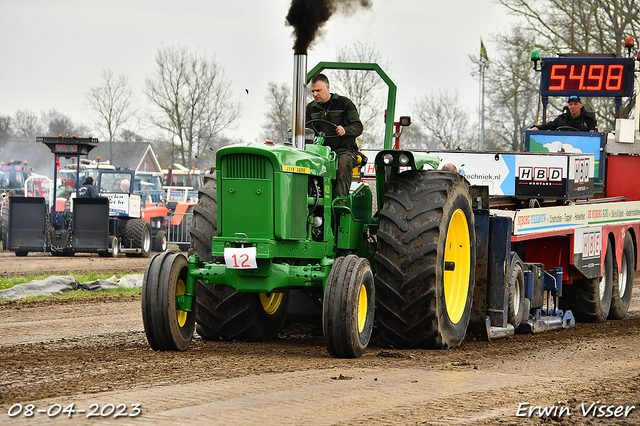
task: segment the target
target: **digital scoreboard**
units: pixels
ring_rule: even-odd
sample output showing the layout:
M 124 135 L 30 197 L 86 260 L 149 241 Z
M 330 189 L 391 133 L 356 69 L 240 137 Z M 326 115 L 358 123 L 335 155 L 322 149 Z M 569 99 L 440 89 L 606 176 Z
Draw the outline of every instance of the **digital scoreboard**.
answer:
M 54 155 L 66 157 L 70 156 L 87 155 L 96 145 L 99 139 L 95 138 L 79 138 L 75 137 L 40 137 L 36 138 L 36 141 L 45 143 Z
M 627 97 L 631 95 L 633 88 L 634 66 L 635 68 L 634 58 L 594 57 L 560 57 L 556 58 L 542 58 L 541 96 L 561 96 L 578 95 L 588 97 Z

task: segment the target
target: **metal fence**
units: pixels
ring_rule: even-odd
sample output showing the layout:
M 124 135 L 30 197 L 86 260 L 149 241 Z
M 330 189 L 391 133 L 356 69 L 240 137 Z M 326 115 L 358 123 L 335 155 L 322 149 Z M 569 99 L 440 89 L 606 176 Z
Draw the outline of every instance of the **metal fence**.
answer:
M 167 244 L 178 244 L 181 251 L 188 251 L 190 244 L 190 235 L 189 231 L 193 220 L 193 212 L 188 212 L 186 213 L 175 213 L 168 217 L 167 224 Z

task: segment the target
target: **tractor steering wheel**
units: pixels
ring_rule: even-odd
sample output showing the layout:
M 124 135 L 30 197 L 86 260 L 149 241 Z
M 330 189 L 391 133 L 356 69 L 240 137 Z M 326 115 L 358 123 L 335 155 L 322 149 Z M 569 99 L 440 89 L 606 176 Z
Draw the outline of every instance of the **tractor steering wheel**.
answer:
M 580 130 L 574 127 L 570 126 L 560 126 L 555 129 L 557 131 L 561 130 L 565 130 L 580 131 Z
M 329 124 L 335 128 L 339 126 L 334 123 L 324 119 L 313 119 L 311 120 L 310 120 L 305 123 L 305 127 L 311 123 L 310 128 L 314 131 L 315 135 L 315 136 L 319 136 L 322 132 L 318 131 L 312 123 L 315 123 L 320 122 Z M 338 135 L 329 135 L 331 136 L 324 135 L 324 139 L 339 137 Z

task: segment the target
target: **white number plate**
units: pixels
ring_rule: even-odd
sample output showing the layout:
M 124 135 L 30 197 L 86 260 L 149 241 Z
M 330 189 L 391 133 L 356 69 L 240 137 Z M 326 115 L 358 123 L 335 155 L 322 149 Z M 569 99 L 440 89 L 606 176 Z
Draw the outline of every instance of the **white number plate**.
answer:
M 224 251 L 225 263 L 228 269 L 257 269 L 257 247 L 248 247 L 246 248 L 225 248 Z

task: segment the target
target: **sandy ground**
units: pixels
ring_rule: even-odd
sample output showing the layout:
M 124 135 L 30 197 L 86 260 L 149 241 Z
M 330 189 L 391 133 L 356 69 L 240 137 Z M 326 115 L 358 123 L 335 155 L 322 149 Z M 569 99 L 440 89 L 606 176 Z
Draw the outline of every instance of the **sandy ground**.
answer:
M 148 346 L 143 329 L 139 296 L 105 297 L 90 302 L 0 303 L 0 424 L 197 424 L 338 425 L 453 424 L 479 425 L 554 424 L 640 424 L 640 277 L 637 273 L 631 309 L 627 319 L 596 324 L 578 324 L 574 329 L 513 337 L 489 342 L 468 340 L 460 348 L 446 351 L 391 349 L 375 338 L 362 358 L 354 360 L 333 359 L 326 352 L 321 330 L 308 325 L 290 324 L 273 343 L 209 342 L 196 338 L 187 352 L 154 352 Z M 126 272 L 143 272 L 147 260 L 122 258 L 107 259 L 78 256 L 62 267 L 59 258 L 29 256 L 25 260 L 39 262 L 38 268 L 53 272 L 59 267 L 76 271 L 96 266 L 132 268 Z M 2 256 L 0 270 L 14 271 L 20 268 Z M 53 414 L 72 405 L 75 412 L 70 413 Z

